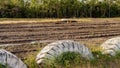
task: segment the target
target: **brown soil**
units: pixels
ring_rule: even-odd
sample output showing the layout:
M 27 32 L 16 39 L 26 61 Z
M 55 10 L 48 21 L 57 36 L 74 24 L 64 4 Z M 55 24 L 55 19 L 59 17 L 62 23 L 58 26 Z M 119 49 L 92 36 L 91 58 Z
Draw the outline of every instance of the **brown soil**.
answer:
M 92 22 L 81 22 L 65 23 L 65 22 L 43 23 L 35 22 L 37 23 L 25 23 L 7 24 L 0 24 L 0 44 L 23 44 L 18 46 L 5 47 L 4 48 L 12 52 L 20 57 L 23 57 L 23 55 L 30 54 L 30 52 L 35 52 L 39 50 L 40 47 L 41 49 L 41 45 L 35 46 L 28 44 L 29 43 L 35 41 L 43 41 L 42 43 L 46 42 L 44 41 L 49 42 L 59 40 L 71 39 L 70 40 L 82 41 L 80 42 L 89 46 L 90 45 L 99 45 L 109 38 L 116 37 L 116 36 L 120 36 L 120 21 L 116 20 L 108 20 L 96 19 L 92 19 Z M 20 55 L 21 53 L 22 55 L 22 56 Z

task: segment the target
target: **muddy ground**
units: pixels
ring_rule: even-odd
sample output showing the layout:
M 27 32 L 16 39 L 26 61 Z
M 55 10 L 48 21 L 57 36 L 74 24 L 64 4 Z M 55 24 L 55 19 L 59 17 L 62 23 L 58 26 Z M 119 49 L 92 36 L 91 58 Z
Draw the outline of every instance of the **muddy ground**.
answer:
M 24 59 L 24 56 L 26 56 L 30 54 L 33 54 L 39 51 L 40 48 L 45 46 L 47 44 L 54 41 L 59 40 L 65 40 L 69 39 L 70 40 L 74 40 L 86 45 L 87 46 L 91 46 L 95 45 L 98 46 L 104 42 L 106 40 L 110 38 L 120 36 L 120 21 L 118 20 L 108 20 L 96 19 L 92 19 L 92 22 L 68 22 L 70 23 L 62 22 L 53 22 L 41 23 L 37 21 L 38 22 L 30 23 L 24 23 L 4 24 L 0 24 L 0 46 L 8 44 L 14 45 L 15 43 L 15 46 L 11 46 L 1 47 L 3 48 L 8 50 L 17 55 L 21 58 Z M 33 43 L 36 42 L 38 43 Z

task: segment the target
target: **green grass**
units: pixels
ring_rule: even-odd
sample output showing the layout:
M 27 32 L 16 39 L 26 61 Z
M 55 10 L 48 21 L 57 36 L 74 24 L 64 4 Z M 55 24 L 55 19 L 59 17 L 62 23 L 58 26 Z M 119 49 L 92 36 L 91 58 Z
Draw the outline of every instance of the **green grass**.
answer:
M 72 64 L 74 64 L 76 65 L 82 62 L 77 60 L 83 60 L 83 59 L 79 53 L 71 52 L 64 52 L 64 53 L 60 55 L 57 57 L 56 56 L 55 62 L 57 65 L 65 67 L 71 67 Z
M 31 56 L 31 54 L 25 61 L 25 62 L 28 66 L 30 68 L 110 68 L 115 66 L 115 68 L 119 68 L 120 64 L 120 53 L 117 53 L 117 55 L 113 57 L 109 55 L 104 55 L 98 50 L 92 50 L 93 56 L 94 54 L 94 59 L 92 60 L 87 60 L 84 58 L 82 58 L 80 54 L 73 52 L 66 52 L 60 55 L 53 60 L 55 61 L 48 61 L 47 65 L 37 65 L 35 60 L 35 56 Z
M 0 64 L 0 68 L 9 68 L 7 67 L 9 66 L 5 65 Z
M 39 68 L 35 60 L 35 56 L 31 55 L 29 56 L 28 57 L 24 62 L 28 65 L 27 66 L 30 68 Z

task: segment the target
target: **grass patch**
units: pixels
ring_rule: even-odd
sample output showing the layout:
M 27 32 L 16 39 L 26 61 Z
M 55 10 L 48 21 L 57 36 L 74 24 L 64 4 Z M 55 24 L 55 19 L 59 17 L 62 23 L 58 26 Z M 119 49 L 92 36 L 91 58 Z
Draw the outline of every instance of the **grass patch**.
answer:
M 7 67 L 9 66 L 5 65 L 0 64 L 0 68 L 9 68 Z
M 46 22 L 46 23 L 49 22 L 47 23 L 52 22 L 57 22 L 62 20 L 59 18 L 0 18 L 0 24 L 7 24 L 20 23 L 32 23 L 41 22 L 39 23 Z M 69 20 L 74 20 L 80 22 L 91 22 L 90 18 L 66 18 Z
M 35 56 L 31 55 L 28 56 L 28 57 L 24 62 L 27 64 L 28 68 L 39 68 L 39 67 L 35 60 Z
M 82 56 L 78 53 L 72 52 L 65 52 L 60 55 L 54 59 L 52 60 L 54 61 L 47 61 L 47 64 L 45 65 L 37 65 L 35 59 L 36 56 L 28 56 L 28 57 L 25 61 L 25 62 L 28 66 L 30 68 L 114 68 L 112 67 L 117 68 L 119 68 L 120 66 L 120 55 L 119 51 L 116 55 L 116 56 L 113 57 L 109 55 L 103 55 L 100 51 L 100 47 L 99 49 L 97 45 L 96 47 L 90 48 L 94 57 L 94 59 L 92 60 L 86 60 L 85 58 L 81 57 Z
M 53 22 L 57 22 L 62 20 L 59 18 L 0 18 L 0 24 L 8 24 L 21 23 L 34 23 L 38 22 L 42 23 L 47 22 L 45 23 Z M 94 22 L 96 19 L 96 21 L 99 20 L 105 22 L 107 21 L 105 20 L 110 21 L 120 21 L 120 18 L 67 18 L 70 20 L 74 20 L 79 22 L 77 23 L 81 23 L 88 22 L 86 23 Z
M 56 65 L 64 67 L 71 67 L 71 65 L 76 65 L 82 62 L 80 61 L 83 60 L 80 54 L 79 53 L 71 52 L 65 52 L 63 53 L 56 58 L 55 61 Z
M 45 23 L 43 22 L 47 23 L 52 22 L 57 22 L 61 20 L 56 18 L 55 19 L 49 18 L 48 19 L 46 18 L 47 19 L 39 18 L 0 18 L 0 24 L 10 24 L 23 23 Z

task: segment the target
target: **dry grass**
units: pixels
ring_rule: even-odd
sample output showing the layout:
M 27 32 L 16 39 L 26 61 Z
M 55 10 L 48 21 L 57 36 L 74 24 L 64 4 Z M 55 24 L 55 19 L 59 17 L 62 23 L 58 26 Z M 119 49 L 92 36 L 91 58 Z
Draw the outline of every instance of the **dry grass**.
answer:
M 22 23 L 35 23 L 42 22 L 40 23 L 47 22 L 45 23 L 50 22 L 56 22 L 60 20 L 61 19 L 45 19 L 33 18 L 1 18 L 0 20 L 0 24 L 9 24 Z
M 36 23 L 41 22 L 39 23 L 47 22 L 45 23 L 49 22 L 47 23 L 52 22 L 57 22 L 62 20 L 59 18 L 43 18 L 45 19 L 41 18 L 0 18 L 0 24 L 8 24 L 21 23 Z M 89 18 L 68 18 L 68 20 L 74 20 L 80 22 L 91 22 L 91 19 Z
M 57 22 L 62 20 L 59 18 L 0 18 L 0 24 L 8 24 L 21 23 L 36 23 L 41 22 L 39 23 L 47 22 L 45 23 L 50 22 Z M 74 20 L 79 22 L 80 23 L 88 22 L 89 23 L 96 22 L 100 21 L 98 22 L 107 22 L 120 21 L 120 18 L 68 18 L 68 20 Z

